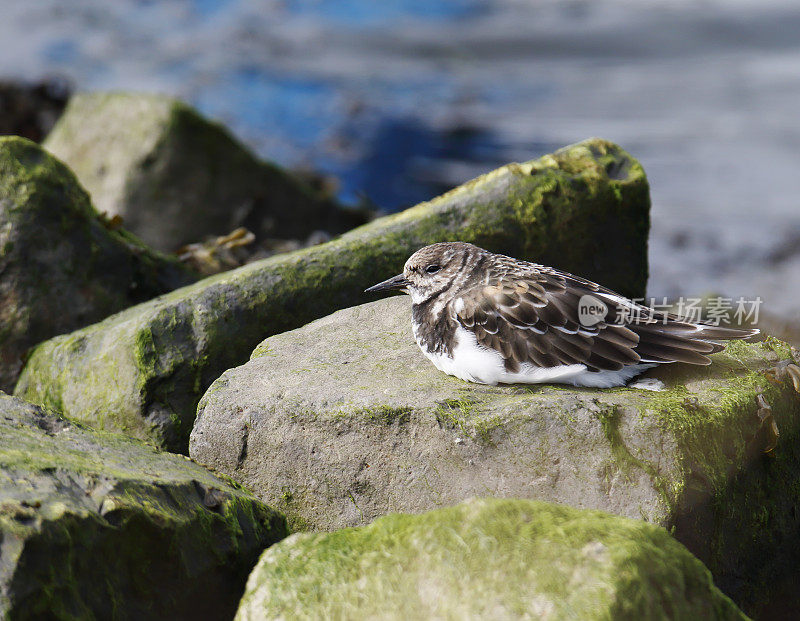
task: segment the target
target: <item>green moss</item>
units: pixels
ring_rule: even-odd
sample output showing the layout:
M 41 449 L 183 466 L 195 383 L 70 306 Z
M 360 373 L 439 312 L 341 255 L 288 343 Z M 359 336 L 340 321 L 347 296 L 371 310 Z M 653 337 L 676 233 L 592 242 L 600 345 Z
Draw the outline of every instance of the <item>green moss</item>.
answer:
M 152 375 L 155 370 L 155 365 L 157 364 L 156 347 L 153 336 L 152 330 L 145 328 L 137 331 L 133 345 L 133 357 L 138 368 L 142 373 L 142 378 Z
M 91 218 L 96 215 L 87 196 L 70 170 L 60 162 L 47 154 L 37 145 L 31 141 L 17 136 L 2 136 L 0 140 L 0 192 L 14 203 L 9 211 L 24 215 L 22 210 L 26 203 L 49 197 L 56 200 L 66 211 L 59 215 L 65 216 L 71 211 L 82 217 Z
M 714 587 L 709 572 L 662 529 L 641 522 L 534 501 L 473 500 L 457 506 L 419 515 L 393 515 L 380 518 L 368 526 L 325 534 L 300 534 L 268 550 L 251 576 L 237 616 L 239 621 L 277 616 L 302 619 L 309 618 L 521 618 L 538 617 L 596 619 L 653 618 L 745 619 L 732 603 Z
M 255 348 L 251 354 L 250 358 L 252 359 L 260 357 L 264 357 L 272 355 L 270 347 L 266 343 L 262 343 Z
M 308 532 L 313 530 L 306 520 L 300 514 L 289 511 L 286 515 L 288 533 L 297 533 Z
M 601 407 L 596 415 L 601 425 L 603 433 L 611 448 L 611 452 L 614 459 L 619 468 L 624 472 L 633 469 L 641 469 L 648 470 L 648 467 L 640 460 L 634 457 L 625 444 L 619 429 L 619 408 L 614 405 L 606 405 Z
M 360 418 L 365 418 L 370 421 L 390 425 L 395 423 L 402 424 L 408 422 L 410 415 L 414 409 L 410 407 L 393 407 L 385 405 L 380 405 L 373 407 L 356 410 L 353 415 Z
M 620 411 L 618 406 L 611 405 L 600 406 L 597 416 L 604 435 L 610 446 L 612 457 L 617 468 L 624 474 L 629 475 L 635 470 L 641 470 L 647 474 L 665 506 L 669 509 L 671 513 L 675 510 L 681 484 L 664 477 L 653 464 L 634 455 L 626 445 L 619 428 L 620 422 Z M 648 519 L 645 515 L 641 519 Z
M 117 619 L 210 617 L 231 617 L 248 572 L 262 549 L 287 535 L 287 524 L 281 515 L 185 458 L 160 452 L 126 437 L 89 430 L 11 397 L 0 395 L 0 499 L 0 541 L 4 542 L 0 586 L 0 609 L 11 618 Z
M 710 390 L 708 394 L 693 395 L 684 387 L 679 387 L 651 398 L 646 407 L 655 413 L 661 425 L 673 434 L 683 455 L 687 461 L 684 466 L 694 472 L 699 472 L 710 480 L 713 489 L 718 489 L 729 481 L 729 463 L 743 461 L 747 437 L 754 434 L 756 395 L 763 392 L 769 397 L 774 391 L 767 387 L 767 383 L 762 374 L 754 372 L 736 373 L 731 381 L 720 384 Z
M 272 516 L 234 498 L 225 501 L 219 513 L 213 513 L 201 506 L 155 504 L 144 496 L 126 494 L 104 517 L 84 511 L 66 511 L 53 520 L 44 520 L 26 535 L 26 545 L 17 562 L 19 568 L 15 578 L 18 594 L 12 598 L 10 610 L 18 618 L 42 616 L 70 619 L 169 617 L 184 616 L 190 613 L 205 615 L 231 614 L 238 600 L 235 585 L 243 583 L 250 562 L 254 561 L 259 549 L 252 544 L 271 544 L 285 532 Z M 259 538 L 271 528 L 271 535 L 256 543 L 241 530 L 241 522 L 259 528 Z M 184 499 L 175 494 L 170 500 L 183 503 Z M 42 556 L 48 550 L 58 552 Z M 5 523 L 0 516 L 0 529 Z
M 438 403 L 433 413 L 440 425 L 450 429 L 458 430 L 464 436 L 488 445 L 493 443 L 493 433 L 500 428 L 508 432 L 508 420 L 499 414 L 488 414 L 483 411 L 481 402 L 468 398 L 460 398 L 458 399 L 446 399 Z
M 0 228 L 3 232 L 0 272 L 3 276 L 0 298 L 0 324 L 4 325 L 0 339 L 0 389 L 10 391 L 19 372 L 18 361 L 30 347 L 57 334 L 75 329 L 195 279 L 176 259 L 154 252 L 130 234 L 108 230 L 101 221 L 86 192 L 66 166 L 33 142 L 17 137 L 0 137 L 0 193 L 5 199 L 0 212 Z
M 277 509 L 280 510 L 286 521 L 286 528 L 288 533 L 307 532 L 315 530 L 304 517 L 305 513 L 314 508 L 308 504 L 308 499 L 304 490 L 300 488 L 293 488 L 287 485 L 283 485 L 281 489 L 275 504 Z
M 774 338 L 760 343 L 730 342 L 723 353 L 713 356 L 713 366 L 699 373 L 712 374 L 721 380 L 704 384 L 693 382 L 671 384 L 667 392 L 653 394 L 641 408 L 641 417 L 651 417 L 676 443 L 677 471 L 664 480 L 650 473 L 654 484 L 667 484 L 662 494 L 672 508 L 676 536 L 687 543 L 714 573 L 721 587 L 731 593 L 746 610 L 754 612 L 781 586 L 768 577 L 789 572 L 799 559 L 785 541 L 786 533 L 800 528 L 800 521 L 788 507 L 799 490 L 789 490 L 784 482 L 796 480 L 799 457 L 794 449 L 800 428 L 796 415 L 800 410 L 800 401 L 789 380 L 776 383 L 767 379 L 768 364 L 791 359 L 790 347 Z M 764 455 L 768 430 L 759 426 L 757 395 L 762 395 L 771 406 L 781 434 L 777 447 L 770 456 Z M 732 562 L 738 567 L 748 566 L 748 579 L 743 581 L 731 567 Z M 679 372 L 672 381 L 681 383 L 685 379 Z
M 473 400 L 463 398 L 461 399 L 448 399 L 441 402 L 434 411 L 434 414 L 439 423 L 449 428 L 458 430 L 468 437 L 474 437 L 475 432 L 473 427 L 470 426 L 474 413 L 479 410 L 479 403 Z
M 772 336 L 767 335 L 764 340 L 759 343 L 761 347 L 768 351 L 772 351 L 781 359 L 788 359 L 793 358 L 790 344 Z M 730 346 L 726 348 L 726 351 L 736 351 L 736 347 L 741 347 L 739 340 L 731 343 L 736 344 L 734 349 L 731 350 Z

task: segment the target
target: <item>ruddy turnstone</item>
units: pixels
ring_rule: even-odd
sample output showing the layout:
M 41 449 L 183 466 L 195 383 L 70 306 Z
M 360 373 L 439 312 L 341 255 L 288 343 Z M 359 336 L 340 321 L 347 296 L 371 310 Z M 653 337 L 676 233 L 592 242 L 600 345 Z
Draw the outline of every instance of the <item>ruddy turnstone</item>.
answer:
M 439 370 L 464 380 L 483 384 L 514 383 L 563 383 L 577 386 L 608 387 L 623 385 L 642 371 L 661 364 L 680 362 L 707 366 L 711 362 L 707 355 L 725 349 L 717 340 L 743 339 L 758 334 L 758 329 L 740 330 L 687 321 L 677 316 L 655 311 L 593 282 L 553 268 L 492 253 L 469 243 L 451 242 L 429 245 L 417 251 L 406 262 L 403 273 L 371 287 L 365 292 L 400 290 L 412 297 L 412 327 L 418 346 Z

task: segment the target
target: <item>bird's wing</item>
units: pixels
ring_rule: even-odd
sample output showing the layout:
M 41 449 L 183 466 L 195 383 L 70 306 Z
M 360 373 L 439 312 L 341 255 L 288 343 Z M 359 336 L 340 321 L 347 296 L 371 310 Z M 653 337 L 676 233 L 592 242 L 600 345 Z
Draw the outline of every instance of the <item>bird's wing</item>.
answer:
M 592 370 L 619 370 L 624 366 L 641 362 L 686 362 L 696 364 L 710 364 L 706 354 L 721 350 L 723 346 L 704 339 L 745 338 L 749 333 L 685 322 L 678 317 L 652 311 L 592 282 L 555 269 L 528 263 L 516 262 L 512 265 L 499 264 L 489 269 L 485 278 L 466 289 L 450 303 L 451 316 L 464 328 L 473 333 L 480 345 L 498 351 L 503 356 L 507 370 L 516 373 L 524 362 L 541 368 L 580 363 Z M 604 318 L 593 325 L 586 325 L 580 321 L 579 306 L 584 296 L 592 296 L 607 308 Z

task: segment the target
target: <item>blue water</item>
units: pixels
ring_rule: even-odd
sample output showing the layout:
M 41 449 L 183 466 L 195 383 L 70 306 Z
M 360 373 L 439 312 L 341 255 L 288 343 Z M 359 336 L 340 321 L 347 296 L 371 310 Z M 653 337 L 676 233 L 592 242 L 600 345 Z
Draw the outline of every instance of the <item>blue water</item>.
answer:
M 800 122 L 800 4 L 787 0 L 640 0 L 126 0 L 38 0 L 34 2 L 0 0 L 0 76 L 33 79 L 54 73 L 67 76 L 80 89 L 124 89 L 166 93 L 183 98 L 226 126 L 261 155 L 287 167 L 313 169 L 338 178 L 339 198 L 348 203 L 366 202 L 391 211 L 426 199 L 506 162 L 526 160 L 589 136 L 602 136 L 620 143 L 642 161 L 650 179 L 653 202 L 650 289 L 654 295 L 724 291 L 734 294 L 772 291 L 772 307 L 800 315 L 800 281 L 800 207 Z
M 205 18 L 212 17 L 222 12 L 232 10 L 232 4 L 235 4 L 235 0 L 192 0 L 194 11 Z M 150 0 L 149 0 L 145 3 L 156 4 Z
M 474 15 L 481 10 L 482 3 L 476 0 L 376 0 L 372 1 L 358 0 L 290 0 L 284 3 L 286 10 L 297 15 L 304 15 L 317 19 L 323 19 L 349 27 L 354 25 L 363 26 L 376 26 L 389 24 L 397 20 L 417 19 L 434 20 L 451 20 Z M 202 0 L 197 4 L 208 4 Z

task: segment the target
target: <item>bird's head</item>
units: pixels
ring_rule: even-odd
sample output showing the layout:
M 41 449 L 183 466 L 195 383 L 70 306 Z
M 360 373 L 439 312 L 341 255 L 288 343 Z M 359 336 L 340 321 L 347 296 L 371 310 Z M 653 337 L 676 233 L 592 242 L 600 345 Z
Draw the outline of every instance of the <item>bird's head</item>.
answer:
M 471 244 L 459 242 L 445 242 L 426 246 L 415 252 L 406 262 L 403 273 L 368 288 L 365 292 L 376 292 L 396 290 L 409 294 L 415 304 L 422 303 L 455 283 L 465 276 L 464 268 L 472 254 L 480 253 L 481 249 Z

